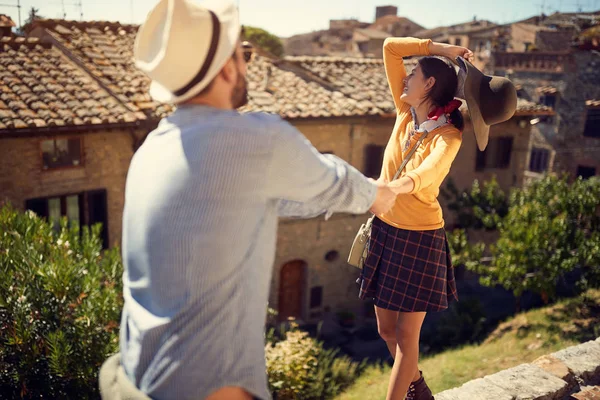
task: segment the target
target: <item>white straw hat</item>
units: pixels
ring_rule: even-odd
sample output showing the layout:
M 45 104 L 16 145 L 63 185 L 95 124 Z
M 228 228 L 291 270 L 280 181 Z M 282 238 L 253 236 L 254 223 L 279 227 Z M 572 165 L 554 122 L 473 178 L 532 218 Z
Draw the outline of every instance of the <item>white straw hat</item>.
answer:
M 139 29 L 135 42 L 134 53 L 135 65 L 151 78 L 150 94 L 156 101 L 167 103 L 179 103 L 192 98 L 203 90 L 220 71 L 235 51 L 240 36 L 241 28 L 238 9 L 231 0 L 208 0 L 200 2 L 192 0 L 161 0 L 148 15 L 146 20 Z

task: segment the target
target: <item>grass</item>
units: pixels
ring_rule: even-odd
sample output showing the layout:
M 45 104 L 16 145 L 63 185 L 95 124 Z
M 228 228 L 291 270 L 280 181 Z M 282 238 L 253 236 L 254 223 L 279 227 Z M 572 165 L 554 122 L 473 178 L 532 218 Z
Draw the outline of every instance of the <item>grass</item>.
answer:
M 464 383 L 520 364 L 530 362 L 543 355 L 595 338 L 600 335 L 600 290 L 590 290 L 580 297 L 564 300 L 550 306 L 522 313 L 501 324 L 480 344 L 468 345 L 431 356 L 422 358 L 419 365 L 425 376 L 428 384 L 434 393 L 460 386 Z M 365 372 L 347 391 L 335 399 L 339 400 L 385 399 L 391 367 L 369 366 Z

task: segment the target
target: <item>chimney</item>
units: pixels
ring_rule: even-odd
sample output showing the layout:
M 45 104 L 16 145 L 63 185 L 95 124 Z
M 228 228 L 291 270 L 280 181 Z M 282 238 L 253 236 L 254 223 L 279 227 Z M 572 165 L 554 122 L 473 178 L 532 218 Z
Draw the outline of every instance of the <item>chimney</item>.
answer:
M 375 20 L 385 16 L 392 15 L 397 16 L 398 12 L 398 7 L 396 6 L 380 6 L 376 7 L 376 16 Z
M 0 14 L 0 37 L 9 37 L 13 36 L 12 33 L 12 28 L 16 26 L 16 25 L 12 19 L 8 16 L 4 14 Z

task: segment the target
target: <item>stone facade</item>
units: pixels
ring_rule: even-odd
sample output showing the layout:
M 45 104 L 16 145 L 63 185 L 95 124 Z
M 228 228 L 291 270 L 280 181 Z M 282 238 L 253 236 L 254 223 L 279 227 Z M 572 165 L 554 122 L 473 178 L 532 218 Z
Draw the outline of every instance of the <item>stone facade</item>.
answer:
M 134 149 L 134 132 L 126 130 L 99 130 L 101 131 L 57 136 L 42 136 L 19 138 L 3 138 L 0 143 L 0 201 L 9 202 L 19 209 L 25 209 L 27 200 L 42 198 L 53 198 L 71 195 L 79 195 L 86 192 L 106 190 L 106 209 L 109 246 L 120 245 L 122 212 L 124 203 L 124 190 L 127 171 Z M 55 138 L 80 138 L 83 147 L 82 162 L 79 166 L 44 170 L 42 166 L 41 141 Z M 82 199 L 80 206 L 85 221 L 86 205 Z
M 317 321 L 327 312 L 352 311 L 359 320 L 371 312 L 366 304 L 358 300 L 356 280 L 360 272 L 345 262 L 356 232 L 368 216 L 336 215 L 326 222 L 322 217 L 309 220 L 285 220 L 280 223 L 269 305 L 277 310 L 281 298 L 289 286 L 281 282 L 283 269 L 291 263 L 302 262 L 304 270 L 293 297 L 302 304 L 292 308 L 302 310 L 296 317 L 306 321 Z M 461 149 L 448 175 L 459 189 L 468 189 L 476 178 L 482 182 L 495 176 L 502 188 L 507 191 L 512 187 L 525 185 L 533 179 L 539 179 L 543 174 L 528 171 L 533 147 L 542 147 L 548 150 L 551 156 L 548 162 L 548 168 L 551 172 L 554 153 L 551 146 L 537 137 L 535 127 L 530 124 L 531 112 L 521 112 L 507 122 L 493 127 L 490 134 L 492 141 L 499 138 L 510 138 L 512 142 L 508 165 L 501 168 L 489 168 L 477 169 L 477 150 L 474 135 L 467 120 Z M 310 121 L 293 121 L 294 125 L 308 138 L 319 151 L 332 153 L 347 161 L 361 171 L 366 172 L 369 164 L 367 146 L 386 146 L 395 121 L 394 116 L 372 118 L 323 119 Z M 452 213 L 445 208 L 444 200 L 440 198 L 448 228 L 455 224 Z M 311 296 L 316 302 L 314 290 L 320 293 L 320 302 L 311 306 Z M 285 316 L 288 310 L 281 310 Z
M 305 264 L 304 277 L 297 288 L 301 305 L 293 308 L 303 310 L 296 317 L 305 320 L 318 320 L 327 310 L 338 311 L 352 311 L 359 317 L 366 311 L 357 298 L 357 286 L 355 281 L 358 276 L 358 270 L 348 265 L 346 261 L 354 237 L 359 227 L 367 219 L 366 215 L 359 216 L 339 214 L 326 221 L 321 217 L 308 220 L 285 220 L 280 222 L 275 263 L 270 296 L 270 306 L 278 310 L 280 297 L 287 295 L 282 291 L 289 285 L 283 285 L 280 280 L 284 266 L 290 262 L 301 261 Z M 357 118 L 337 120 L 297 121 L 293 123 L 312 143 L 319 151 L 331 153 L 343 159 L 364 172 L 367 164 L 373 162 L 380 166 L 381 160 L 366 160 L 366 146 L 380 146 L 382 150 L 388 142 L 395 118 L 377 118 Z M 321 302 L 310 308 L 312 289 L 321 287 Z M 288 310 L 279 310 L 286 315 Z
M 495 55 L 494 68 L 496 74 L 508 74 L 513 81 L 521 87 L 521 95 L 533 101 L 552 102 L 556 114 L 554 118 L 542 119 L 536 128 L 539 132 L 538 137 L 543 137 L 556 151 L 556 170 L 566 172 L 577 177 L 580 166 L 595 169 L 595 174 L 600 174 L 600 133 L 594 137 L 587 137 L 583 135 L 589 109 L 597 108 L 592 105 L 594 100 L 600 99 L 600 56 L 597 52 L 574 49 L 568 53 L 553 54 L 541 53 L 501 53 Z

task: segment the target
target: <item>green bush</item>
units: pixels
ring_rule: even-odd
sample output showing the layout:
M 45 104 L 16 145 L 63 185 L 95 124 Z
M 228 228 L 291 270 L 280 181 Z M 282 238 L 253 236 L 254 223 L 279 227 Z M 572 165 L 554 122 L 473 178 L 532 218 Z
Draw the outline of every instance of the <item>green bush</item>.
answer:
M 277 400 L 292 399 L 301 399 L 305 400 L 318 399 L 331 399 L 351 384 L 359 375 L 367 364 L 353 361 L 348 357 L 339 354 L 338 350 L 324 348 L 322 343 L 312 338 L 292 325 L 292 329 L 285 333 L 285 339 L 279 341 L 266 343 L 266 355 L 267 371 L 269 379 L 269 388 Z
M 428 344 L 422 349 L 428 353 L 436 353 L 455 346 L 459 343 L 475 343 L 484 338 L 487 328 L 486 323 L 485 312 L 479 299 L 475 297 L 461 298 L 459 302 L 452 302 L 447 311 L 441 313 L 436 321 L 434 326 L 427 330 L 423 330 L 421 334 L 422 342 Z
M 244 38 L 257 46 L 262 49 L 267 51 L 276 56 L 279 57 L 283 56 L 284 52 L 284 47 L 281 40 L 276 36 L 265 30 L 257 27 L 245 26 L 244 29 Z
M 98 398 L 98 371 L 104 360 L 118 349 L 119 318 L 122 307 L 122 266 L 118 249 L 102 251 L 99 225 L 90 229 L 71 226 L 64 219 L 58 232 L 49 223 L 30 212 L 18 212 L 9 206 L 0 208 L 0 398 L 5 399 L 83 399 Z M 278 333 L 273 328 L 267 331 L 266 357 L 270 388 L 277 399 L 330 399 L 355 380 L 365 365 L 339 355 L 337 350 L 325 349 L 322 343 L 301 332 L 292 322 L 292 330 Z M 270 320 L 274 321 L 276 312 L 269 310 Z
M 499 240 L 486 251 L 484 243 L 470 244 L 465 231 L 457 230 L 448 236 L 455 262 L 478 274 L 483 285 L 494 287 L 498 285 L 512 291 L 517 299 L 517 308 L 521 297 L 525 291 L 539 294 L 546 303 L 555 298 L 557 285 L 567 274 L 577 269 L 582 273 L 579 284 L 581 290 L 600 286 L 600 186 L 600 180 L 596 178 L 586 180 L 578 179 L 571 181 L 566 177 L 547 176 L 524 188 L 513 188 L 508 199 L 508 208 L 505 212 L 506 196 L 499 190 L 495 182 L 487 183 L 480 188 L 476 181 L 471 189 L 456 197 L 465 200 L 454 203 L 458 210 L 461 205 L 467 208 L 456 215 L 466 222 L 467 227 L 497 229 Z M 490 264 L 481 263 L 481 255 L 490 254 Z
M 103 252 L 99 224 L 91 229 L 69 226 L 64 219 L 58 232 L 49 223 L 30 212 L 18 212 L 8 205 L 0 208 L 0 391 L 3 399 L 65 398 L 84 399 L 98 397 L 97 380 L 99 368 L 108 355 L 118 350 L 118 335 L 119 319 L 122 306 L 122 266 L 117 248 Z

